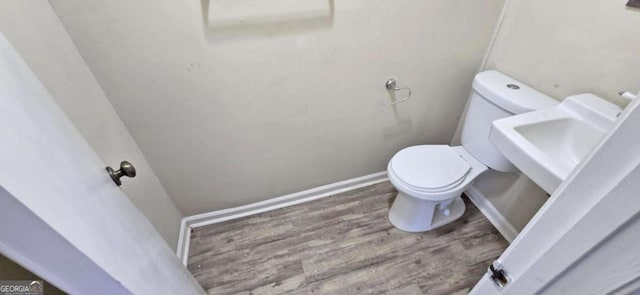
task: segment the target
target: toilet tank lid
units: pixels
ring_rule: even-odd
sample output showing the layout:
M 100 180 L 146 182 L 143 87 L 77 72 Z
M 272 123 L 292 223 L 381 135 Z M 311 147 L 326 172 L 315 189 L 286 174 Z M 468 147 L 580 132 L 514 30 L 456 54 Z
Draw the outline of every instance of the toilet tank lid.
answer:
M 489 70 L 477 74 L 473 83 L 473 89 L 479 94 L 490 101 L 504 109 L 514 114 L 518 114 L 537 110 L 550 107 L 557 105 L 559 101 L 536 90 L 523 83 L 495 70 Z

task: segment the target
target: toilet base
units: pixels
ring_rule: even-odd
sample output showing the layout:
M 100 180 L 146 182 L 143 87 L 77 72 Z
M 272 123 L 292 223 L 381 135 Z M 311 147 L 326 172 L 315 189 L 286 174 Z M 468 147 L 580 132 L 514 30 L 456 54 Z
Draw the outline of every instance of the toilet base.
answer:
M 421 232 L 428 231 L 452 222 L 462 216 L 465 210 L 465 205 L 460 196 L 440 202 L 436 202 L 415 198 L 399 192 L 396 197 L 389 212 L 389 221 L 397 228 L 403 231 L 410 232 Z

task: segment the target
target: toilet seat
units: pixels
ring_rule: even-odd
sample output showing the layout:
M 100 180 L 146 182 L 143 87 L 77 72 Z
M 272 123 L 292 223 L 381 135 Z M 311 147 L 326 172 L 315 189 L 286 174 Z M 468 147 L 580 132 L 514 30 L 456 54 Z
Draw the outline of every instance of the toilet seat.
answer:
M 389 213 L 389 220 L 395 227 L 407 232 L 418 232 L 427 231 L 449 223 L 458 218 L 464 213 L 465 207 L 464 202 L 461 198 L 462 192 L 468 188 L 478 176 L 487 171 L 488 167 L 475 158 L 462 146 L 423 145 L 411 147 L 398 152 L 389 162 L 387 172 L 389 180 L 394 186 L 398 192 Z
M 395 180 L 412 190 L 423 193 L 435 193 L 448 191 L 453 189 L 463 183 L 472 170 L 472 166 L 458 153 L 449 146 L 445 145 L 422 145 L 420 146 L 414 146 L 401 150 L 393 157 L 389 163 L 389 169 L 394 175 Z

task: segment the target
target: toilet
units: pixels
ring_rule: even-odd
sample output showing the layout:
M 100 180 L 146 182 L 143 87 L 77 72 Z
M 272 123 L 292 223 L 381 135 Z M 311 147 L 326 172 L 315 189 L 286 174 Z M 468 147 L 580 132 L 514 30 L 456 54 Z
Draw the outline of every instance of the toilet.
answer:
M 491 70 L 477 74 L 472 85 L 472 91 L 462 132 L 462 146 L 434 145 L 422 145 L 408 147 L 396 153 L 388 163 L 387 173 L 390 181 L 397 189 L 398 193 L 389 212 L 389 220 L 398 229 L 409 232 L 419 232 L 428 231 L 454 221 L 464 214 L 465 207 L 461 195 L 473 182 L 477 177 L 489 169 L 505 172 L 516 171 L 515 167 L 490 143 L 488 138 L 493 121 L 501 118 L 554 106 L 558 101 L 526 85 L 495 70 Z

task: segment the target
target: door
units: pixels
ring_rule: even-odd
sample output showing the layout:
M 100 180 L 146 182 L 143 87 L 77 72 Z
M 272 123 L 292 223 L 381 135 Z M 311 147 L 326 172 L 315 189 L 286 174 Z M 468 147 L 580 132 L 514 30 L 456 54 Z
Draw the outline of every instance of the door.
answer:
M 640 101 L 634 101 L 627 108 L 614 127 L 603 140 L 556 191 L 495 263 L 493 271 L 488 271 L 470 294 L 632 294 L 640 289 L 640 253 L 637 248 L 640 243 L 640 147 L 638 128 L 640 124 Z M 505 285 L 500 287 L 494 281 Z
M 157 232 L 106 173 L 105 166 L 82 137 L 4 36 L 0 33 L 0 166 L 0 252 L 67 292 L 82 294 L 200 294 L 204 292 Z

